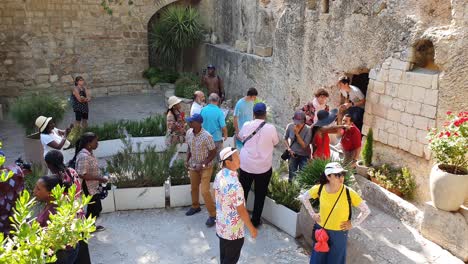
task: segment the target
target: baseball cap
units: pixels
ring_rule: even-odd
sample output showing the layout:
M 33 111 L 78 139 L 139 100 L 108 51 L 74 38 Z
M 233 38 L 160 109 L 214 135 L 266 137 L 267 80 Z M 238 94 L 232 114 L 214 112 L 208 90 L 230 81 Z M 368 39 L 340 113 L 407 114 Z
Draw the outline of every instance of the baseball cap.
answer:
M 203 123 L 203 118 L 200 114 L 196 113 L 194 114 L 190 117 L 186 118 L 186 122 L 190 123 L 191 122 L 196 122 Z
M 237 148 L 227 147 L 222 150 L 221 151 L 219 155 L 220 159 L 220 161 L 223 161 L 227 159 L 236 152 L 237 152 Z
M 344 172 L 348 171 L 344 169 L 343 168 L 338 162 L 330 162 L 332 163 L 328 163 L 325 167 L 325 175 L 336 174 L 343 172 Z
M 302 111 L 296 111 L 293 117 L 294 124 L 298 125 L 299 124 L 303 124 L 305 122 L 306 118 L 305 113 Z
M 211 69 L 215 69 L 215 66 L 211 64 L 210 63 L 207 67 L 208 69 L 213 68 Z
M 266 105 L 264 103 L 260 102 L 256 104 L 255 103 L 253 110 L 254 113 L 257 114 L 261 114 L 266 113 Z

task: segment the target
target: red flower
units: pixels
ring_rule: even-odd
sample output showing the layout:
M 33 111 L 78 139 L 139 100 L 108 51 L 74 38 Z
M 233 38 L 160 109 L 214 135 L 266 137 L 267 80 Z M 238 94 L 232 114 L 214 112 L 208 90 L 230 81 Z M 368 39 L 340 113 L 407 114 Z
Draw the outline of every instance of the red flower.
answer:
M 446 113 L 447 115 L 451 115 L 453 113 L 451 111 L 447 111 Z
M 460 135 L 456 132 L 455 131 L 454 136 L 458 137 Z
M 442 132 L 440 132 L 439 137 L 440 138 L 445 134 Z
M 452 134 L 448 131 L 444 134 L 448 137 L 452 136 L 450 135 Z

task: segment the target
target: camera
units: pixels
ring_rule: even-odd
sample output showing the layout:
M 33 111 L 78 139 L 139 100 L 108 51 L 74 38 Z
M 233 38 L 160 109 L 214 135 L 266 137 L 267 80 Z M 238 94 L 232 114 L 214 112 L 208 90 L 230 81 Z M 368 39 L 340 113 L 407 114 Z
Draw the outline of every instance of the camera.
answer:
M 32 166 L 30 163 L 25 163 L 20 156 L 15 162 L 15 164 L 23 170 L 31 170 Z

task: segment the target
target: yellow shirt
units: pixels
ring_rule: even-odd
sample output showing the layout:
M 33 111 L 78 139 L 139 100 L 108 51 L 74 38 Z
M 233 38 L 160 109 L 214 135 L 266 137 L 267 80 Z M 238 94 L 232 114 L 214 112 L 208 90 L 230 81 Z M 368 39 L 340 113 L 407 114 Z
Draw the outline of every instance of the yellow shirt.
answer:
M 342 222 L 347 221 L 349 216 L 349 207 L 345 188 L 339 200 L 336 205 L 326 224 L 325 229 L 334 230 L 341 230 L 340 226 Z M 331 210 L 341 191 L 341 189 L 345 187 L 343 184 L 342 187 L 338 192 L 331 194 L 326 191 L 326 186 L 324 185 L 321 192 L 320 197 L 320 214 L 321 222 L 317 224 L 323 227 L 327 218 L 329 215 Z M 353 206 L 357 207 L 362 201 L 362 199 L 355 191 L 348 187 L 350 194 L 352 207 Z M 318 197 L 318 193 L 320 185 L 315 185 L 309 190 L 309 194 L 311 198 L 315 199 Z

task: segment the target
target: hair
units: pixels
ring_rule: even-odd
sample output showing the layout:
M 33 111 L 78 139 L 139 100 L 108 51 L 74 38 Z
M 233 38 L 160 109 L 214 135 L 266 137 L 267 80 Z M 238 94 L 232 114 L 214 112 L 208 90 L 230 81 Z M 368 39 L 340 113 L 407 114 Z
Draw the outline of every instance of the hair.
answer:
M 75 86 L 77 86 L 79 81 L 82 80 L 83 80 L 85 79 L 81 76 L 77 76 L 75 79 L 74 84 L 75 82 Z
M 317 90 L 314 95 L 315 97 L 319 97 L 323 95 L 324 96 L 329 97 L 329 94 L 325 89 L 321 88 Z
M 222 161 L 222 166 L 225 167 L 226 165 L 226 161 L 232 161 L 232 155 Z
M 220 102 L 220 98 L 218 94 L 214 93 L 213 93 L 209 95 L 209 102 L 216 102 L 216 103 Z
M 55 175 L 58 177 L 63 181 L 61 182 L 66 182 L 65 179 L 65 175 L 69 175 L 68 176 L 73 182 L 73 177 L 68 170 L 67 166 L 64 163 L 64 159 L 63 155 L 60 151 L 56 150 L 50 150 L 45 156 L 45 161 L 48 165 L 52 166 L 58 170 L 58 173 Z
M 86 147 L 86 145 L 90 143 L 95 139 L 97 138 L 97 135 L 95 133 L 91 132 L 86 132 L 80 137 L 81 138 L 77 140 L 75 148 L 75 154 L 73 158 L 69 163 L 73 163 L 76 162 L 76 158 L 78 154 L 82 149 Z
M 256 88 L 252 87 L 250 88 L 249 88 L 247 92 L 247 96 L 257 96 L 258 94 L 258 90 L 257 92 Z
M 71 183 L 63 182 L 63 180 L 55 175 L 49 175 L 47 176 L 43 176 L 39 179 L 42 180 L 44 182 L 45 188 L 46 188 L 48 192 L 50 192 L 58 185 L 65 187 L 65 191 L 66 191 L 70 188 L 72 184 Z
M 319 179 L 319 183 L 322 185 L 329 183 L 329 181 L 326 175 L 325 176 L 325 172 L 321 172 L 323 173 L 321 174 Z
M 53 123 L 53 119 L 51 119 L 47 124 L 43 131 L 40 133 L 44 134 L 48 134 L 51 132 L 47 130 L 47 128 L 52 121 Z
M 175 113 L 173 107 L 169 109 L 168 109 L 166 113 L 166 115 L 170 112 L 171 112 L 175 119 L 175 121 L 178 121 L 177 115 Z
M 254 111 L 254 117 L 257 118 L 266 118 L 267 113 L 266 112 L 256 113 Z
M 344 84 L 350 84 L 350 78 L 347 76 L 343 76 L 339 78 L 339 82 L 343 83 Z
M 346 115 L 345 113 L 343 117 L 349 117 L 351 122 L 354 123 L 353 117 L 348 113 L 346 113 Z

